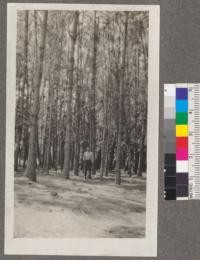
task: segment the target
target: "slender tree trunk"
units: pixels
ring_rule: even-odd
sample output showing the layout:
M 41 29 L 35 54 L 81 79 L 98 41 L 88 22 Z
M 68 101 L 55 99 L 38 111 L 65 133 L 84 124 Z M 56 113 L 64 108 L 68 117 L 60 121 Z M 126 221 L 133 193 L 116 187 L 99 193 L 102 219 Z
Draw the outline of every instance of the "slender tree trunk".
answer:
M 56 166 L 57 170 L 60 165 L 60 131 L 59 127 L 60 127 L 58 123 L 57 130 L 57 146 L 56 161 Z
M 135 174 L 137 174 L 137 155 L 138 151 L 137 142 L 137 130 L 136 132 L 137 127 L 138 115 L 137 116 L 138 104 L 138 98 L 137 94 L 139 89 L 138 87 L 139 83 L 138 76 L 138 64 L 139 58 L 138 60 L 139 54 L 138 50 L 135 49 L 135 59 L 134 82 L 134 107 L 134 133 L 133 137 L 134 139 L 133 156 L 133 164 L 132 166 L 134 175 Z
M 139 148 L 139 154 L 138 165 L 137 174 L 138 176 L 142 176 L 143 165 L 144 161 L 143 159 L 144 151 L 145 142 L 146 134 L 146 126 L 147 122 L 146 117 L 147 109 L 146 104 L 144 108 L 144 113 L 142 121 L 142 125 L 141 138 Z
M 107 130 L 105 126 L 104 125 L 103 134 L 103 139 L 101 147 L 101 161 L 100 176 L 100 180 L 103 180 L 103 177 L 105 173 L 106 161 L 106 140 Z
M 144 112 L 142 120 L 142 127 L 140 144 L 139 145 L 138 160 L 137 175 L 141 177 L 142 176 L 143 164 L 143 159 L 144 151 L 143 153 L 145 140 L 146 132 L 146 125 L 147 107 L 146 100 L 144 100 L 145 103 L 144 108 Z M 140 21 L 141 35 L 142 44 L 142 48 L 144 59 L 144 63 L 145 81 L 145 87 L 147 87 L 148 81 L 148 49 L 145 43 L 145 30 L 144 26 L 143 21 Z M 138 69 L 139 67 L 139 58 L 138 60 Z M 138 74 L 138 80 L 139 78 L 139 72 Z
M 124 33 L 125 33 L 124 38 L 123 54 L 122 58 L 121 77 L 120 85 L 119 102 L 119 125 L 117 141 L 117 150 L 116 169 L 116 180 L 115 180 L 118 185 L 121 183 L 121 169 L 120 165 L 121 159 L 121 146 L 123 130 L 123 112 L 124 92 L 124 85 L 125 69 L 126 55 L 127 43 L 127 39 L 128 21 L 128 12 L 125 12 L 125 16 Z
M 66 128 L 65 147 L 65 154 L 63 170 L 63 174 L 66 179 L 69 179 L 70 177 L 70 159 L 71 155 L 70 155 L 72 131 L 72 96 L 73 82 L 74 62 L 74 58 L 75 46 L 77 35 L 77 29 L 78 25 L 79 13 L 77 10 L 74 15 L 74 19 L 72 32 L 71 39 L 71 48 L 70 52 L 69 69 L 69 85 L 68 89 L 67 106 L 67 123 Z
M 80 149 L 80 96 L 81 95 L 77 94 L 78 96 L 76 102 L 77 102 L 76 107 L 77 105 L 77 114 L 76 125 L 75 142 L 75 146 L 74 163 L 74 173 L 77 177 L 79 174 L 79 165 Z
M 26 11 L 28 14 L 26 14 L 26 30 L 27 34 L 25 38 L 26 38 L 27 43 L 26 58 L 26 85 L 26 96 L 25 111 L 26 115 L 25 116 L 27 121 L 28 121 L 28 116 L 29 104 L 31 97 L 30 92 L 30 88 L 28 80 L 28 46 L 28 26 L 29 16 L 29 11 Z M 29 134 L 28 130 L 29 130 L 28 124 L 26 123 L 24 126 L 23 147 L 23 152 L 24 150 L 23 159 L 23 166 L 25 169 L 26 165 L 26 162 L 28 158 L 28 148 Z M 28 19 L 27 17 L 28 15 Z
M 59 162 L 59 128 L 58 123 L 59 125 L 58 109 L 58 90 L 59 82 L 56 90 L 56 109 L 55 107 L 56 113 L 56 120 L 55 125 L 56 123 L 56 129 L 55 144 L 55 169 L 57 173 Z
M 141 37 L 142 43 L 142 47 L 144 58 L 144 64 L 145 80 L 145 84 L 147 88 L 148 78 L 148 48 L 145 42 L 145 34 L 144 21 L 140 21 Z
M 37 134 L 37 128 L 39 108 L 39 101 L 40 87 L 42 78 L 43 70 L 43 64 L 45 45 L 46 37 L 47 23 L 48 15 L 48 11 L 44 11 L 44 16 L 42 25 L 41 30 L 41 42 L 39 48 L 40 48 L 39 53 L 39 57 L 36 74 L 35 73 L 34 88 L 34 97 L 32 109 L 31 120 L 30 134 L 29 143 L 29 147 L 28 162 L 26 170 L 26 175 L 30 180 L 35 181 L 36 181 L 36 155 L 37 151 L 36 148 L 37 140 L 36 142 Z
M 111 134 L 110 127 L 111 129 L 110 117 L 110 113 L 108 112 L 107 120 L 108 124 L 107 129 L 106 144 L 105 159 L 105 176 L 108 176 L 109 164 L 109 160 L 110 146 L 109 148 Z M 109 91 L 107 95 L 108 97 L 109 93 Z
M 64 155 L 65 143 L 63 139 L 61 141 L 61 149 L 60 156 L 61 160 L 60 158 L 61 162 L 61 171 L 63 171 L 64 163 Z
M 92 73 L 91 96 L 91 138 L 91 149 L 93 154 L 92 173 L 93 174 L 97 173 L 96 172 L 95 166 L 96 148 L 96 109 L 95 111 L 96 103 L 96 69 L 97 51 L 98 32 L 98 27 L 96 19 L 96 11 L 94 11 L 94 25 L 93 38 L 93 56 Z M 89 175 L 89 178 L 91 178 L 91 175 Z
M 28 140 L 29 142 L 29 136 L 27 127 L 26 126 L 24 140 L 23 139 L 24 144 L 24 149 L 23 164 L 24 169 L 26 166 L 26 164 L 28 156 L 28 149 L 29 145 Z
M 62 125 L 64 125 L 60 122 L 62 122 L 62 109 L 63 103 L 61 100 L 59 111 L 59 115 L 58 130 L 58 164 L 60 167 L 62 171 L 61 163 L 62 161 L 61 157 L 62 159 L 62 139 L 61 134 L 62 130 L 60 129 L 62 129 Z
M 71 154 L 70 161 L 71 161 L 70 166 L 70 170 L 73 170 L 74 164 L 74 157 L 75 151 L 74 152 L 75 148 L 74 140 L 71 145 L 71 149 L 70 156 Z
M 24 152 L 23 157 L 23 165 L 24 169 L 26 167 L 26 163 L 28 158 L 28 151 L 29 143 L 28 145 L 29 139 L 29 130 L 28 132 L 29 128 L 27 122 L 24 126 L 24 130 L 23 143 L 23 148 Z M 27 81 L 27 93 L 25 109 L 27 116 L 26 114 L 26 119 L 28 122 L 28 117 L 29 103 L 30 95 L 28 80 Z
M 46 165 L 46 174 L 49 174 L 50 162 L 51 162 L 50 158 L 51 160 L 51 152 L 52 136 L 52 114 L 53 106 L 54 94 L 54 90 L 52 85 L 50 81 L 52 80 L 49 80 L 49 93 L 50 91 L 49 96 L 49 114 L 48 131 L 47 141 L 46 158 L 47 158 Z
M 108 131 L 108 88 L 109 82 L 107 82 L 106 91 L 105 89 L 104 98 L 104 117 L 103 138 L 101 150 L 101 164 L 100 175 L 100 179 L 103 180 L 103 176 L 106 172 L 107 164 L 106 165 L 107 157 L 107 149 Z
M 24 64 L 23 79 L 23 83 L 21 89 L 20 109 L 20 122 L 17 131 L 16 141 L 15 154 L 14 166 L 16 172 L 18 169 L 18 165 L 20 150 L 21 143 L 22 139 L 23 132 L 23 128 L 24 106 L 24 93 L 26 86 L 28 83 L 28 72 L 27 68 L 28 58 L 28 27 L 29 11 L 25 11 L 25 24 L 24 29 L 25 29 L 24 48 Z
M 131 159 L 131 155 L 130 144 L 128 144 L 128 152 L 127 150 L 128 156 L 127 166 L 128 170 L 128 174 L 131 178 L 132 174 Z
M 143 155 L 143 150 L 144 142 L 145 132 L 144 134 L 145 130 L 145 128 L 143 124 L 141 134 L 141 138 L 139 148 L 138 164 L 137 170 L 137 174 L 140 178 L 142 175 L 142 171 Z
M 38 127 L 35 129 L 37 129 L 36 138 L 36 143 L 37 141 L 36 146 L 37 153 L 36 156 L 36 167 L 38 167 L 38 169 L 41 165 L 41 158 L 39 144 L 39 138 Z
M 61 97 L 59 95 L 60 88 L 62 89 L 63 86 L 62 81 L 62 77 L 61 70 L 62 62 L 63 44 L 64 35 L 65 25 L 63 17 L 62 20 L 61 24 L 60 49 L 58 55 L 58 70 L 57 79 L 56 98 L 56 108 L 57 107 L 59 103 L 58 101 L 60 101 L 60 106 L 57 108 L 56 109 L 56 172 L 61 163 L 60 157 L 61 145 L 61 131 L 62 123 L 61 125 L 62 107 L 63 101 Z
M 76 127 L 75 132 L 75 145 L 74 164 L 74 175 L 78 176 L 79 174 L 79 168 L 80 150 L 80 119 L 81 121 L 80 115 L 81 103 L 80 105 L 81 99 L 81 88 L 79 80 L 79 74 L 78 70 L 81 62 L 80 59 L 81 59 L 80 56 L 81 40 L 81 36 L 80 35 L 79 40 L 77 59 L 77 77 L 76 88 L 76 92 L 75 111 L 75 123 Z
M 105 159 L 105 176 L 108 176 L 108 160 L 109 146 L 109 131 L 107 134 L 106 146 Z
M 42 150 L 43 164 L 43 168 L 47 167 L 46 166 L 47 159 L 46 154 L 47 140 L 47 128 L 48 130 L 47 125 L 47 117 L 46 115 L 46 120 L 44 129 L 43 144 Z

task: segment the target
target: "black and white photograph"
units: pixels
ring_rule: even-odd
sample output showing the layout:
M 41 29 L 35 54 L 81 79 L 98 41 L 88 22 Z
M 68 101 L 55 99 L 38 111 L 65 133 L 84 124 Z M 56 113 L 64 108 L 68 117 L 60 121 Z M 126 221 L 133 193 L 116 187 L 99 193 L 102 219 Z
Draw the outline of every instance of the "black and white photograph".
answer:
M 92 5 L 40 4 L 8 4 L 7 57 L 6 177 L 6 189 L 5 252 L 9 254 L 109 255 L 140 256 L 155 256 L 157 251 L 157 207 L 158 155 L 159 73 L 159 10 L 158 6 Z

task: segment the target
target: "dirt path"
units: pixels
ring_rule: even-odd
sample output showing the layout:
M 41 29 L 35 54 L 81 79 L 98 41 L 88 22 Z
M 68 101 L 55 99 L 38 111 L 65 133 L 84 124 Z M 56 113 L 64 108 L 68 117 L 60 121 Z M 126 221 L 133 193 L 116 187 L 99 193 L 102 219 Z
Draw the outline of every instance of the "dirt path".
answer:
M 86 237 L 143 237 L 145 234 L 145 183 L 145 179 L 124 177 L 120 186 L 114 184 L 114 176 L 110 176 L 102 182 L 96 177 L 91 180 L 84 181 L 82 177 L 73 177 L 69 180 L 65 180 L 62 176 L 53 175 L 45 176 L 38 176 L 38 183 L 33 183 L 29 181 L 21 174 L 16 174 L 15 181 L 15 224 L 15 237 L 39 237 L 43 238 Z

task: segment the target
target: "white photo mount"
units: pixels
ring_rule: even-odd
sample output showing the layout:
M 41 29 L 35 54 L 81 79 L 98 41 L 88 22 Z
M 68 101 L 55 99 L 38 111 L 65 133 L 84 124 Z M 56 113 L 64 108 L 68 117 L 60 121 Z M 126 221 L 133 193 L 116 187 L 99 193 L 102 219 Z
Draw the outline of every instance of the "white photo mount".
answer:
M 5 177 L 6 181 L 5 186 L 5 243 L 4 254 L 9 255 L 79 255 L 90 256 L 144 256 L 153 257 L 157 256 L 157 220 L 158 198 L 158 158 L 159 122 L 159 29 L 160 9 L 158 5 L 113 5 L 79 4 L 35 4 L 25 3 L 21 4 L 9 3 L 7 6 L 7 95 L 6 102 L 6 168 Z M 60 239 L 22 238 L 14 238 L 13 226 L 14 222 L 14 149 L 15 99 L 16 51 L 16 30 L 17 10 L 87 10 L 120 11 L 149 11 L 149 43 L 148 84 L 148 116 L 147 139 L 147 168 L 146 213 L 146 227 L 145 238 L 73 238 Z

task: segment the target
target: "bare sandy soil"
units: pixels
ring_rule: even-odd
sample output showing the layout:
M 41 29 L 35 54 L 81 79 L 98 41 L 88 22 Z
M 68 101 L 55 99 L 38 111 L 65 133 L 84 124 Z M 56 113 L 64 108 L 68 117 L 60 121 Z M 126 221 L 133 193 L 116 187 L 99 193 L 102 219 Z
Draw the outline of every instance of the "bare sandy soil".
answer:
M 96 175 L 92 180 L 84 180 L 82 176 L 78 177 L 72 176 L 70 180 L 66 180 L 60 175 L 56 175 L 50 172 L 50 175 L 38 175 L 38 183 L 31 182 L 21 174 L 16 174 L 15 179 L 15 199 L 14 222 L 14 237 L 40 238 L 99 237 L 130 237 L 139 238 L 145 236 L 145 210 L 146 188 L 146 182 L 145 178 L 129 177 L 122 176 L 122 184 L 118 187 L 114 182 L 114 175 L 111 175 L 101 182 Z

